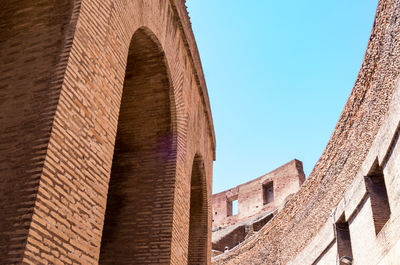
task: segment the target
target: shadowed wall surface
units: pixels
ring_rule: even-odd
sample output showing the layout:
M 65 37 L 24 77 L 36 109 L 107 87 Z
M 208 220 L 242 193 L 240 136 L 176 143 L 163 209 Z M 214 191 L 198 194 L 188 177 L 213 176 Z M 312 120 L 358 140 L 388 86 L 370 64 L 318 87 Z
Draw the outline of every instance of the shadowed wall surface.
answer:
M 15 263 L 20 261 L 26 243 L 26 236 L 32 216 L 37 191 L 51 130 L 53 119 L 72 42 L 77 16 L 80 6 L 80 1 L 67 0 L 57 1 L 37 0 L 39 1 L 3 1 L 0 5 L 0 161 L 1 176 L 0 181 L 0 264 Z
M 177 127 L 171 124 L 170 83 L 163 53 L 153 41 L 145 29 L 139 29 L 133 36 L 129 52 L 118 125 L 109 189 L 100 257 L 100 264 L 114 264 L 116 259 L 121 264 L 168 264 L 170 255 L 170 245 L 172 229 L 173 197 L 173 189 L 175 182 L 176 140 L 173 129 Z
M 4 176 L 0 183 L 1 208 L 0 229 L 0 264 L 98 264 L 100 255 L 101 242 L 104 237 L 102 256 L 106 261 L 110 242 L 123 242 L 127 233 L 132 239 L 142 227 L 149 228 L 139 245 L 140 235 L 132 241 L 137 243 L 135 261 L 142 259 L 146 248 L 150 248 L 159 259 L 151 264 L 188 264 L 191 175 L 195 153 L 201 155 L 204 166 L 204 196 L 211 199 L 212 162 L 215 157 L 215 139 L 208 97 L 201 65 L 186 9 L 183 0 L 138 0 L 132 1 L 116 0 L 94 1 L 8 1 L 0 11 L 1 47 L 1 129 L 1 168 Z M 114 202 L 142 201 L 140 213 L 134 205 Z M 206 231 L 210 231 L 211 223 L 210 211 L 207 220 L 201 224 Z M 105 219 L 108 199 L 110 207 L 109 212 L 124 211 Z M 153 214 L 160 215 L 161 223 L 148 217 L 150 208 Z M 210 250 L 202 260 L 206 264 L 210 262 Z M 201 238 L 210 249 L 210 236 Z M 114 228 L 107 224 L 117 221 L 118 225 Z M 134 222 L 125 222 L 129 216 L 133 217 Z M 104 218 L 106 223 L 103 237 Z M 150 194 L 150 181 L 153 186 Z
M 207 257 L 209 250 L 207 237 L 209 237 L 209 233 L 207 230 L 208 226 L 204 225 L 209 222 L 209 217 L 207 213 L 210 211 L 209 202 L 205 192 L 203 191 L 206 189 L 204 175 L 204 165 L 200 156 L 196 155 L 193 162 L 190 199 L 190 216 L 189 239 L 189 246 L 188 265 L 207 264 Z

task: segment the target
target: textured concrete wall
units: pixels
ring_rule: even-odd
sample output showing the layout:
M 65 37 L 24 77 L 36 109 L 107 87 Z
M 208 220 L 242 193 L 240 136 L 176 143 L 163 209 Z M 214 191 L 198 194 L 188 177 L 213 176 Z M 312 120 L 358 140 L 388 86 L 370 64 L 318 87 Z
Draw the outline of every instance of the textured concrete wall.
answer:
M 332 210 L 340 201 L 346 189 L 352 185 L 360 168 L 366 157 L 388 111 L 389 105 L 394 93 L 395 84 L 400 72 L 400 0 L 380 0 L 377 9 L 376 17 L 363 63 L 353 89 L 341 115 L 331 138 L 325 150 L 301 190 L 293 197 L 282 211 L 254 238 L 229 253 L 218 256 L 215 260 L 214 264 L 287 264 L 295 258 L 307 246 L 311 244 L 330 216 Z
M 288 163 L 260 177 L 231 189 L 226 191 L 215 194 L 212 195 L 213 218 L 213 228 L 229 226 L 262 212 L 267 212 L 275 210 L 282 205 L 288 196 L 297 192 L 305 179 L 305 176 L 303 171 L 302 162 L 297 160 L 293 160 Z M 264 205 L 263 192 L 263 184 L 273 184 L 273 201 Z M 229 202 L 233 199 L 238 199 L 238 214 L 231 216 L 228 214 Z
M 65 1 L 8 1 L 2 4 L 0 27 L 1 116 L 0 135 L 1 154 L 0 167 L 3 174 L 0 183 L 0 264 L 98 264 L 107 201 L 107 196 L 114 153 L 114 144 L 120 131 L 119 116 L 121 104 L 130 97 L 128 82 L 132 77 L 127 68 L 133 36 L 139 31 L 144 32 L 144 39 L 156 48 L 149 52 L 155 61 L 141 69 L 147 73 L 155 73 L 162 68 L 154 79 L 147 77 L 132 81 L 137 88 L 142 83 L 151 90 L 140 90 L 150 94 L 136 99 L 143 101 L 135 106 L 157 105 L 147 113 L 151 123 L 145 125 L 135 122 L 135 128 L 142 127 L 140 134 L 146 135 L 146 131 L 161 125 L 160 132 L 171 133 L 172 148 L 168 148 L 168 162 L 160 171 L 170 176 L 165 183 L 158 183 L 160 194 L 151 193 L 147 185 L 140 197 L 146 205 L 166 218 L 162 226 L 166 236 L 159 239 L 155 245 L 144 244 L 148 254 L 143 264 L 188 264 L 188 248 L 192 235 L 204 244 L 195 253 L 202 253 L 201 265 L 209 262 L 211 253 L 200 249 L 211 249 L 211 232 L 196 237 L 199 233 L 189 233 L 190 215 L 199 213 L 190 211 L 191 195 L 196 193 L 191 184 L 201 183 L 202 193 L 202 202 L 200 227 L 211 230 L 210 204 L 211 200 L 212 161 L 215 157 L 215 140 L 206 87 L 195 42 L 183 1 L 139 0 L 135 1 L 113 0 L 98 1 L 86 0 Z M 145 158 L 130 165 L 152 170 L 146 158 L 155 158 L 147 154 Z M 167 89 L 168 93 L 151 92 L 152 81 L 160 90 Z M 132 113 L 121 110 L 121 119 L 127 121 Z M 125 153 L 116 148 L 115 153 L 125 160 Z M 162 256 L 155 258 L 162 244 L 164 249 Z M 115 258 L 114 262 L 121 264 L 132 262 Z M 147 141 L 162 136 L 153 132 Z M 160 207 L 159 202 L 164 193 L 165 204 Z M 123 196 L 135 193 L 127 189 Z M 199 262 L 198 255 L 189 264 Z M 146 46 L 139 41 L 138 47 L 142 49 Z M 151 220 L 155 225 L 160 216 Z M 145 148 L 139 152 L 150 153 Z M 150 237 L 142 234 L 143 239 Z

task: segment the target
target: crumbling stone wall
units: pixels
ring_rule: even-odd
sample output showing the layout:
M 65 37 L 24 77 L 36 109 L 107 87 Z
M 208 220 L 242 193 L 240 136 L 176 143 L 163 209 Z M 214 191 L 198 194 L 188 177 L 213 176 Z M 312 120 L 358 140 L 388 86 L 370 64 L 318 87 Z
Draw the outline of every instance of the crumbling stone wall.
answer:
M 189 264 L 206 264 L 210 262 L 211 250 L 211 217 L 210 213 L 212 162 L 215 157 L 215 139 L 207 92 L 200 61 L 187 12 L 183 0 L 105 0 L 23 1 L 2 2 L 0 12 L 0 109 L 0 168 L 3 175 L 0 181 L 0 264 L 98 264 L 116 263 L 121 264 Z M 192 228 L 191 220 L 196 220 L 201 233 Z M 108 255 L 113 248 L 123 250 L 114 253 L 112 261 Z M 190 206 L 200 204 L 199 208 L 192 210 Z
M 329 218 L 332 210 L 340 201 L 345 191 L 353 182 L 357 173 L 366 157 L 388 111 L 389 103 L 392 99 L 396 81 L 400 72 L 400 0 L 380 0 L 377 9 L 376 17 L 363 63 L 354 87 L 340 117 L 333 134 L 325 150 L 301 190 L 288 202 L 286 206 L 265 228 L 260 231 L 258 236 L 226 255 L 220 255 L 215 260 L 213 264 L 287 264 L 292 260 L 313 240 Z
M 288 196 L 297 192 L 305 180 L 305 176 L 303 170 L 302 162 L 295 159 L 286 164 L 262 176 L 233 188 L 213 195 L 212 197 L 213 217 L 213 228 L 229 226 L 255 215 L 264 212 L 272 212 L 283 204 Z M 233 199 L 238 201 L 238 215 L 232 215 L 231 203 Z M 272 197 L 270 202 L 265 201 L 267 195 Z M 264 194 L 268 192 L 272 194 Z
M 231 189 L 217 194 L 213 194 L 213 219 L 212 242 L 212 249 L 223 252 L 232 249 L 260 230 L 265 224 L 269 222 L 274 215 L 300 188 L 305 179 L 302 162 L 295 159 L 286 164 L 260 177 Z M 238 213 L 233 215 L 233 200 L 238 201 Z M 218 252 L 214 252 L 215 257 Z

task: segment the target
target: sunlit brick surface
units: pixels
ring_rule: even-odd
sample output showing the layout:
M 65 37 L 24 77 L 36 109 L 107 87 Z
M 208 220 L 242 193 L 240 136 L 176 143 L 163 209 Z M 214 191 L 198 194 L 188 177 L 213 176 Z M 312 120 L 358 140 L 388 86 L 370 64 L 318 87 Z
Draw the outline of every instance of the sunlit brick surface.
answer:
M 187 264 L 189 239 L 191 175 L 195 154 L 200 154 L 204 168 L 204 195 L 209 203 L 211 195 L 212 161 L 215 156 L 215 140 L 207 92 L 199 58 L 184 1 L 166 0 L 40 1 L 7 1 L 1 5 L 0 16 L 0 73 L 0 106 L 1 110 L 0 137 L 0 167 L 3 175 L 0 181 L 0 264 L 95 264 L 99 262 L 102 236 L 104 240 L 104 253 L 107 257 L 107 246 L 123 243 L 129 233 L 129 244 L 134 245 L 135 259 L 130 264 L 147 264 L 142 260 L 150 258 L 150 264 Z M 110 196 L 111 213 L 120 209 L 127 215 L 111 214 L 110 223 L 118 221 L 117 232 L 108 232 L 107 219 L 104 237 L 103 231 L 108 191 Z M 112 202 L 120 194 L 137 205 Z M 131 67 L 128 56 L 136 53 L 135 57 L 145 61 Z M 211 217 L 208 211 L 206 221 L 201 224 L 208 232 L 211 225 Z M 210 235 L 199 238 L 210 248 Z M 136 42 L 138 50 L 130 52 L 129 46 Z M 210 251 L 207 251 L 203 264 L 210 261 Z M 114 259 L 114 264 L 129 264 L 125 261 Z M 125 221 L 129 215 L 138 222 Z M 135 36 L 146 35 L 135 42 Z M 134 149 L 129 155 L 125 147 Z M 153 254 L 144 255 L 149 248 Z M 141 207 L 140 211 L 136 211 L 139 202 Z M 128 161 L 129 166 L 120 161 Z M 130 159 L 123 158 L 132 155 Z

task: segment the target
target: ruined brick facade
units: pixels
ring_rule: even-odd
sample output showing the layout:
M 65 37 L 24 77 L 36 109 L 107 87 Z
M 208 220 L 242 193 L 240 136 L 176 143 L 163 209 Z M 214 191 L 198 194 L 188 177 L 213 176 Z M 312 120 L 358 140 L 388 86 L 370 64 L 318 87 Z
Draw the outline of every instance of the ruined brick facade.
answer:
M 212 229 L 212 248 L 214 252 L 214 256 L 219 252 L 225 251 L 226 246 L 229 250 L 238 245 L 259 230 L 272 219 L 272 218 L 285 203 L 299 190 L 305 179 L 302 162 L 295 159 L 282 166 L 260 177 L 231 189 L 212 195 L 212 202 L 213 221 Z M 238 212 L 234 213 L 232 207 L 235 200 L 237 204 Z
M 0 168 L 2 175 L 0 182 L 0 264 L 209 264 L 211 244 L 211 194 L 212 162 L 215 157 L 215 137 L 207 92 L 200 61 L 184 0 L 105 0 L 99 1 L 87 0 L 31 1 L 11 0 L 2 2 L 0 10 Z
M 234 264 L 246 264 L 251 265 L 266 264 L 319 265 L 344 264 L 345 259 L 352 260 L 352 265 L 397 265 L 400 261 L 400 177 L 400 146 L 398 141 L 400 118 L 399 82 L 400 70 L 400 0 L 379 0 L 376 17 L 363 63 L 354 87 L 341 115 L 331 138 L 324 152 L 300 190 L 286 205 L 284 209 L 277 215 L 255 236 L 234 249 L 215 258 L 213 263 L 217 265 Z
M 296 159 L 260 177 L 231 189 L 212 195 L 213 224 L 213 228 L 229 226 L 263 212 L 272 212 L 283 204 L 289 197 L 297 192 L 304 181 L 305 177 L 303 170 L 302 163 Z M 235 216 L 232 213 L 232 202 L 237 200 L 238 212 Z

